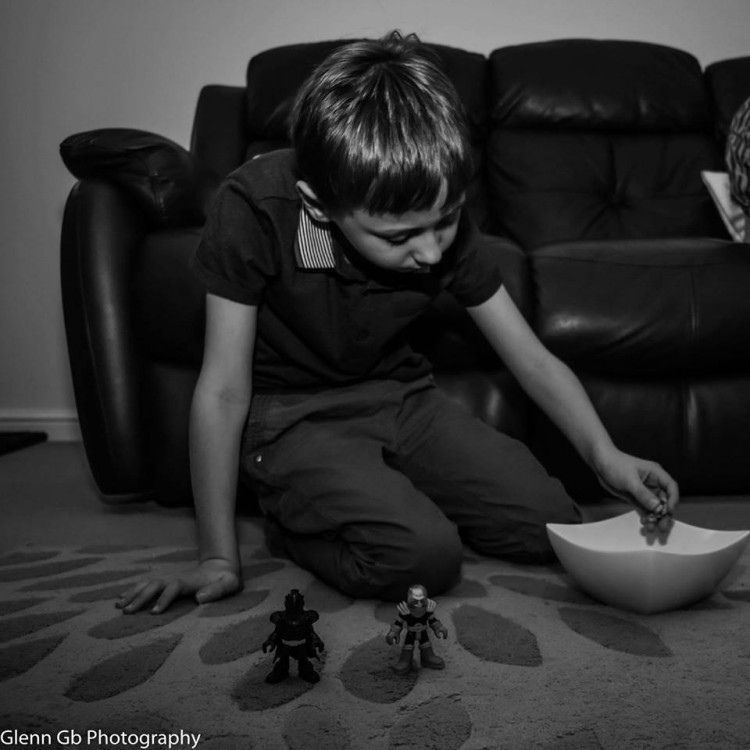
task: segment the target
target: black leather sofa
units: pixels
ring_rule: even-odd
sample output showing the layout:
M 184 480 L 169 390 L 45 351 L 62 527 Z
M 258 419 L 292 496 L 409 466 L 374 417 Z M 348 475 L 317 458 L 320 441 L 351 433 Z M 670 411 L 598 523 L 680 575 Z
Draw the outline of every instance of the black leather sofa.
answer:
M 730 241 L 700 176 L 701 170 L 724 170 L 724 138 L 732 114 L 750 94 L 750 57 L 717 62 L 703 70 L 691 54 L 663 46 L 636 42 L 571 39 L 501 48 L 487 56 L 435 45 L 467 108 L 478 165 L 468 204 L 496 249 L 509 289 L 543 341 L 578 373 L 603 419 L 621 448 L 660 461 L 679 481 L 684 495 L 750 494 L 750 245 Z M 189 152 L 157 135 L 124 130 L 93 131 L 71 137 L 61 145 L 62 156 L 78 180 L 68 198 L 62 227 L 61 274 L 66 330 L 80 426 L 93 477 L 105 502 L 152 499 L 164 505 L 190 504 L 187 435 L 189 405 L 201 358 L 204 308 L 203 291 L 187 267 L 199 239 L 205 210 L 218 181 L 249 157 L 287 144 L 285 122 L 294 92 L 313 65 L 341 41 L 273 48 L 250 59 L 245 87 L 207 85 L 199 94 Z M 432 357 L 440 385 L 490 423 L 524 440 L 580 501 L 594 501 L 604 493 L 555 428 L 534 408 L 455 303 L 445 297 L 412 331 L 413 342 Z M 241 486 L 242 500 L 252 502 L 250 489 Z

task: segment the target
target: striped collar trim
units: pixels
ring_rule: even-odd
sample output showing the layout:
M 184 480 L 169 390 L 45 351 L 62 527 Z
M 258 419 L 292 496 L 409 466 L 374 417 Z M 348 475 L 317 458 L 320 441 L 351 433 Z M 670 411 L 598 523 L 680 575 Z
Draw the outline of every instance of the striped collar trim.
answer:
M 308 270 L 335 269 L 337 266 L 330 223 L 316 221 L 310 216 L 303 206 L 300 210 L 295 247 L 296 260 L 299 266 Z

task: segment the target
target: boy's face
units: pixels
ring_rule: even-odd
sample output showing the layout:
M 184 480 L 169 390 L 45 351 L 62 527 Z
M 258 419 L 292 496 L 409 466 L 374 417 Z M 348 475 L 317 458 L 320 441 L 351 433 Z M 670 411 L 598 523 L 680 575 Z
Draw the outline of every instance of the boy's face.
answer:
M 358 253 L 371 263 L 383 269 L 406 273 L 427 272 L 430 267 L 440 262 L 444 252 L 450 247 L 455 238 L 464 198 L 451 205 L 444 206 L 442 196 L 434 207 L 427 210 L 411 211 L 399 215 L 387 214 L 373 214 L 361 209 L 344 214 L 338 214 L 330 217 Z

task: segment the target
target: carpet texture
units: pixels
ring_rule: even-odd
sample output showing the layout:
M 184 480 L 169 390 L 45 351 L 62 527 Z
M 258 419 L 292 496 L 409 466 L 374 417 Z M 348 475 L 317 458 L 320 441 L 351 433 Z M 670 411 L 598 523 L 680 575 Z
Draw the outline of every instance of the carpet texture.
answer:
M 601 605 L 577 591 L 560 567 L 526 568 L 474 556 L 467 557 L 461 584 L 438 600 L 437 615 L 449 631 L 448 640 L 434 640 L 435 651 L 447 661 L 445 671 L 420 670 L 400 678 L 389 670 L 401 650 L 384 642 L 395 606 L 370 600 L 353 601 L 319 583 L 289 561 L 271 557 L 263 547 L 243 550 L 247 588 L 241 595 L 199 608 L 186 600 L 162 616 L 120 614 L 112 599 L 139 576 L 168 574 L 195 558 L 193 550 L 92 546 L 74 549 L 25 547 L 0 558 L 0 735 L 3 747 L 197 747 L 203 749 L 323 750 L 421 748 L 476 750 L 504 749 L 605 750 L 637 749 L 672 750 L 730 750 L 750 747 L 750 556 L 743 557 L 713 597 L 688 609 L 644 617 Z M 313 687 L 293 674 L 278 686 L 263 682 L 273 662 L 259 647 L 273 629 L 268 618 L 291 588 L 303 590 L 307 607 L 321 613 L 316 630 L 327 647 L 317 667 L 323 678 Z

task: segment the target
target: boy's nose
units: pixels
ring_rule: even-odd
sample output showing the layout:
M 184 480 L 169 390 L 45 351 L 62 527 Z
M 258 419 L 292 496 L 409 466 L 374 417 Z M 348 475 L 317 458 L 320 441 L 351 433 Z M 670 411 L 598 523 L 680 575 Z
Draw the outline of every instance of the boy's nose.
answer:
M 411 255 L 419 264 L 426 265 L 433 265 L 438 263 L 442 257 L 442 252 L 437 235 L 433 232 L 427 232 L 415 239 L 415 245 Z

